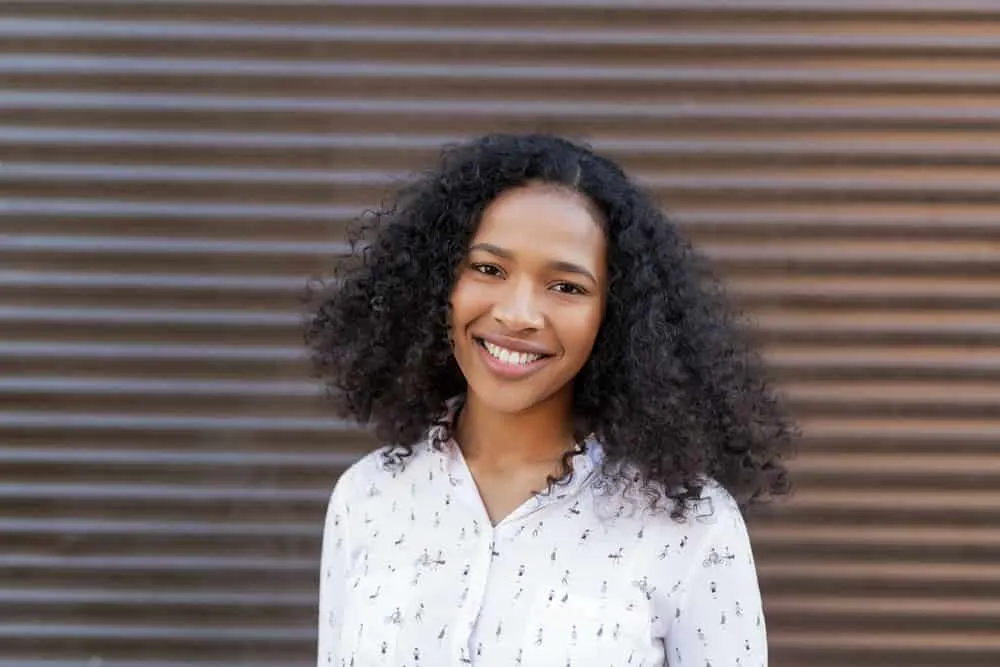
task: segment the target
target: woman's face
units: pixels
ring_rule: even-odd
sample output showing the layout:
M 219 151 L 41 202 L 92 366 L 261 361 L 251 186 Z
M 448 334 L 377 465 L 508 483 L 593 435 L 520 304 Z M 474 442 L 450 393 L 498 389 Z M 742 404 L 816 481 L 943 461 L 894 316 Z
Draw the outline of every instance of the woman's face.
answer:
M 467 381 L 470 396 L 501 412 L 518 413 L 551 400 L 568 400 L 572 390 L 572 381 L 590 356 L 604 313 L 606 285 L 606 243 L 603 230 L 581 194 L 551 186 L 533 185 L 504 192 L 487 207 L 459 271 L 451 297 L 451 326 L 455 358 Z

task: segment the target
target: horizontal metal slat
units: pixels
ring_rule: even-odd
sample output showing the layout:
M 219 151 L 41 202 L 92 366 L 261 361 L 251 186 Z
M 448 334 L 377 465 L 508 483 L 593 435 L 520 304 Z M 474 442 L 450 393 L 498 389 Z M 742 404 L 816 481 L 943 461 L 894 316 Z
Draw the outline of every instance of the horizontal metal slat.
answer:
M 80 91 L 27 92 L 5 91 L 0 94 L 0 109 L 19 110 L 59 109 L 77 112 L 92 110 L 97 111 L 191 112 L 344 113 L 362 114 L 368 117 L 377 114 L 396 116 L 486 116 L 494 118 L 505 116 L 563 119 L 581 118 L 630 120 L 634 122 L 653 120 L 741 121 L 748 123 L 759 121 L 785 125 L 797 122 L 818 122 L 883 123 L 898 127 L 916 124 L 931 124 L 937 127 L 942 123 L 995 126 L 1000 122 L 1000 116 L 990 103 L 973 106 L 941 103 L 932 107 L 909 104 L 888 105 L 879 103 L 827 105 L 748 103 L 704 103 L 679 105 L 666 103 L 629 103 L 561 101 L 530 101 L 439 99 L 417 100 L 403 98 L 399 99 L 291 97 L 255 97 L 236 95 L 133 93 L 96 93 Z
M 214 346 L 159 343 L 144 344 L 135 342 L 107 344 L 88 342 L 38 342 L 5 340 L 0 342 L 0 358 L 25 359 L 34 357 L 63 359 L 128 360 L 155 359 L 159 360 L 184 361 L 229 360 L 236 362 L 269 361 L 300 361 L 306 358 L 305 348 L 279 345 L 256 346 L 250 345 Z
M 560 28 L 554 29 L 521 26 L 514 28 L 494 28 L 477 25 L 424 27 L 413 25 L 313 25 L 305 23 L 271 23 L 157 20 L 75 20 L 71 23 L 43 18 L 0 18 L 0 34 L 19 38 L 46 37 L 64 40 L 98 39 L 111 41 L 115 39 L 200 42 L 204 41 L 289 42 L 305 41 L 383 43 L 389 45 L 418 44 L 428 46 L 443 44 L 473 47 L 486 44 L 508 47 L 531 46 L 546 43 L 554 46 L 619 47 L 648 47 L 744 49 L 756 52 L 774 50 L 794 50 L 852 52 L 857 50 L 885 52 L 902 51 L 957 53 L 977 53 L 1000 49 L 1000 40 L 989 34 L 942 35 L 942 26 L 923 32 L 864 34 L 795 31 L 783 33 L 778 25 L 771 33 L 751 33 L 723 28 L 680 31 L 665 27 L 661 29 L 605 27 L 598 29 Z
M 345 62 L 328 59 L 308 61 L 202 58 L 173 58 L 138 56 L 82 56 L 78 54 L 0 56 L 0 76 L 20 75 L 72 77 L 77 85 L 101 77 L 131 75 L 147 83 L 159 76 L 183 76 L 191 84 L 191 77 L 245 77 L 278 79 L 287 88 L 293 88 L 297 79 L 342 79 L 361 80 L 374 86 L 382 80 L 411 82 L 425 80 L 429 83 L 462 81 L 471 84 L 488 83 L 522 89 L 530 83 L 544 83 L 549 90 L 569 89 L 573 83 L 594 86 L 608 84 L 618 89 L 633 85 L 720 87 L 770 86 L 785 89 L 813 89 L 875 88 L 881 92 L 907 88 L 930 92 L 960 89 L 993 89 L 1000 81 L 1000 72 L 976 71 L 961 67 L 926 69 L 918 62 L 910 69 L 880 67 L 870 62 L 862 69 L 845 65 L 839 67 L 810 67 L 804 63 L 789 63 L 783 67 L 697 66 L 646 66 L 634 65 L 613 67 L 534 64 L 528 65 L 457 63 L 403 63 L 396 61 Z
M 686 207 L 674 216 L 687 227 L 695 229 L 714 229 L 753 238 L 763 235 L 777 235 L 781 238 L 807 234 L 827 238 L 849 235 L 860 240 L 879 234 L 895 240 L 934 237 L 955 240 L 962 239 L 969 235 L 992 234 L 998 226 L 991 204 L 958 205 L 954 203 L 926 202 L 918 205 L 912 202 L 864 203 L 848 200 L 823 208 L 786 201 L 779 207 L 767 204 L 752 207 L 726 208 L 694 206 Z M 946 217 L 950 224 L 945 228 L 941 222 Z
M 140 202 L 109 199 L 5 197 L 0 203 L 0 220 L 4 216 L 54 216 L 80 218 L 125 218 L 130 220 L 147 218 L 181 220 L 188 219 L 248 222 L 253 221 L 272 221 L 287 224 L 320 220 L 347 220 L 360 214 L 356 207 L 298 204 L 257 203 L 253 204 L 230 202 L 144 201 Z M 13 235 L 5 235 L 0 250 L 16 239 Z M 107 242 L 113 246 L 115 240 L 108 238 Z
M 899 407 L 949 408 L 995 407 L 1000 404 L 1000 387 L 994 380 L 953 382 L 938 380 L 932 382 L 918 383 L 914 381 L 889 381 L 873 379 L 867 382 L 831 381 L 793 381 L 783 385 L 784 392 L 801 406 L 827 405 L 832 406 L 861 404 L 876 405 L 893 405 Z
M 943 598 L 939 597 L 873 598 L 862 595 L 851 597 L 845 596 L 775 596 L 768 601 L 768 612 L 786 615 L 804 615 L 835 618 L 846 617 L 859 620 L 890 616 L 902 617 L 913 623 L 925 619 L 930 622 L 946 619 L 951 623 L 966 622 L 982 622 L 997 618 L 1000 608 L 1000 600 L 971 600 L 960 598 Z
M 27 401 L 44 397 L 48 406 L 58 399 L 92 399 L 96 405 L 105 405 L 111 410 L 131 405 L 135 397 L 173 399 L 170 410 L 200 417 L 205 415 L 192 409 L 191 401 L 207 409 L 220 404 L 218 410 L 250 411 L 252 405 L 264 406 L 258 399 L 272 402 L 271 406 L 289 410 L 288 417 L 297 412 L 289 408 L 298 400 L 307 415 L 313 414 L 323 391 L 319 382 L 265 379 L 234 381 L 195 379 L 153 380 L 124 376 L 75 378 L 32 374 L 16 378 L 0 379 L 0 396 Z M 1000 398 L 995 382 L 970 380 L 946 383 L 940 380 L 918 384 L 913 381 L 886 382 L 872 381 L 863 383 L 847 380 L 795 380 L 784 384 L 781 391 L 800 416 L 835 414 L 847 416 L 880 414 L 902 417 L 906 415 L 925 417 L 936 415 L 957 416 L 993 415 Z M 269 409 L 261 409 L 257 416 L 276 414 Z
M 776 601 L 768 604 L 766 610 L 769 626 L 788 627 L 790 632 L 817 630 L 848 632 L 934 632 L 961 631 L 976 632 L 991 629 L 990 603 L 985 601 L 969 601 L 965 605 L 945 599 L 944 604 L 925 604 L 919 599 L 874 597 L 867 608 L 860 599 L 845 599 L 835 594 L 818 594 L 796 599 L 789 599 L 775 595 Z M 827 602 L 831 603 L 825 612 L 821 605 Z
M 788 342 L 872 343 L 917 342 L 927 344 L 951 343 L 955 344 L 984 343 L 996 344 L 1000 339 L 1000 323 L 979 312 L 948 311 L 945 318 L 945 312 L 897 313 L 895 321 L 886 321 L 868 313 L 838 313 L 834 311 L 783 311 L 761 312 L 757 317 L 759 338 L 770 345 Z M 233 331 L 245 331 L 246 327 L 254 327 L 248 338 L 289 341 L 298 337 L 301 318 L 294 313 L 276 312 L 255 314 L 242 311 L 219 311 L 214 313 L 175 309 L 106 308 L 38 307 L 4 306 L 0 308 L 0 323 L 19 331 L 29 325 L 52 323 L 63 325 L 62 336 L 73 330 L 95 338 L 99 336 L 120 337 L 127 326 L 134 332 L 147 331 L 152 336 L 151 325 L 171 325 L 170 337 L 186 333 L 199 336 L 198 340 L 217 341 L 231 337 Z
M 877 453 L 879 444 L 889 442 L 904 442 L 909 446 L 927 451 L 926 447 L 937 448 L 950 441 L 954 445 L 981 445 L 984 452 L 994 452 L 1000 440 L 1000 420 L 974 419 L 916 419 L 895 420 L 886 418 L 855 418 L 850 420 L 813 418 L 803 422 L 803 426 L 810 439 L 831 440 L 842 442 L 868 442 L 870 451 Z
M 754 311 L 764 336 L 770 338 L 815 337 L 830 340 L 836 337 L 858 341 L 871 340 L 967 341 L 974 340 L 1000 342 L 1000 318 L 989 312 L 972 310 L 930 311 L 912 311 L 894 312 L 892 318 L 886 318 L 878 312 L 852 311 L 839 313 L 834 310 L 801 309 L 765 310 Z
M 198 486 L 194 484 L 184 485 L 173 485 L 149 483 L 135 484 L 105 484 L 98 486 L 91 484 L 57 483 L 30 483 L 0 482 L 0 499 L 78 500 L 82 503 L 113 500 L 128 500 L 136 502 L 189 503 L 201 503 L 206 501 L 262 503 L 297 503 L 308 502 L 323 505 L 330 495 L 330 486 L 318 489 L 298 488 L 235 487 L 227 488 Z
M 796 170 L 778 171 L 773 169 L 715 170 L 698 173 L 663 173 L 641 172 L 636 174 L 637 180 L 676 199 L 710 192 L 727 191 L 733 196 L 759 196 L 846 195 L 892 199 L 919 193 L 924 199 L 937 200 L 1000 201 L 994 186 L 996 178 L 980 170 L 939 169 L 918 174 L 912 169 L 865 169 L 852 173 L 845 167 L 836 170 L 800 167 Z M 160 188 L 184 184 L 210 195 L 227 196 L 225 186 L 258 186 L 255 193 L 263 199 L 277 196 L 282 188 L 293 188 L 300 193 L 323 186 L 315 194 L 329 199 L 333 188 L 348 190 L 355 196 L 370 191 L 373 198 L 407 179 L 406 173 L 285 168 L 279 169 L 218 167 L 16 163 L 7 161 L 4 172 L 5 189 L 15 184 L 49 185 L 67 193 L 87 184 L 96 193 L 106 192 L 112 196 L 128 184 L 148 184 L 151 195 L 158 196 Z
M 810 266 L 840 268 L 846 273 L 859 266 L 883 266 L 888 270 L 904 266 L 915 273 L 932 269 L 939 265 L 959 265 L 971 272 L 977 264 L 988 268 L 1000 267 L 1000 255 L 987 244 L 973 241 L 889 240 L 831 240 L 821 244 L 797 240 L 766 239 L 758 241 L 721 241 L 701 243 L 700 250 L 720 264 L 780 263 L 787 267 Z
M 925 651 L 955 652 L 960 655 L 979 652 L 993 659 L 1000 654 L 1000 637 L 989 631 L 961 631 L 928 633 L 900 632 L 891 633 L 857 631 L 853 632 L 789 631 L 774 639 L 773 645 L 780 648 L 800 648 L 816 651 L 821 650 L 847 654 L 862 651 L 882 652 L 905 651 L 916 656 Z M 988 665 L 985 661 L 974 664 Z
M 907 307 L 916 310 L 982 307 L 993 307 L 1000 302 L 1000 285 L 989 281 L 950 275 L 927 277 L 929 270 L 920 276 L 896 276 L 892 278 L 876 275 L 860 276 L 836 275 L 814 277 L 807 275 L 793 279 L 767 276 L 736 276 L 729 282 L 728 291 L 742 303 L 758 306 L 814 305 L 897 308 Z M 290 304 L 303 295 L 307 282 L 306 276 L 264 275 L 139 273 L 128 272 L 0 270 L 0 289 L 6 287 L 46 292 L 57 291 L 79 293 L 81 289 L 112 293 L 141 290 L 152 297 L 158 293 L 213 294 L 227 293 L 233 299 L 242 294 L 273 295 Z M 85 247 L 101 253 L 86 242 Z M 936 256 L 947 259 L 946 251 Z M 914 265 L 921 260 L 914 257 Z
M 152 350 L 143 350 L 143 344 L 134 344 L 135 349 L 116 352 L 106 349 L 115 347 L 114 343 L 62 343 L 58 341 L 33 343 L 14 341 L 0 345 L 0 372 L 26 377 L 69 376 L 80 378 L 123 377 L 151 377 L 180 380 L 221 377 L 243 377 L 247 382 L 276 380 L 297 381 L 311 375 L 303 346 L 294 346 L 294 340 L 288 340 L 288 345 L 273 353 L 235 350 L 232 354 L 216 354 L 218 346 L 191 344 L 187 345 L 151 344 Z
M 985 548 L 993 550 L 1000 547 L 1000 533 L 990 526 L 968 526 L 956 527 L 948 524 L 934 526 L 882 525 L 793 525 L 789 523 L 784 525 L 758 525 L 754 530 L 754 538 L 763 545 L 808 546 L 815 548 L 821 547 L 833 550 L 847 546 L 874 549 L 901 547 L 909 549 L 928 549 L 960 545 L 967 548 Z
M 292 300 L 304 290 L 307 281 L 301 277 L 249 275 L 206 275 L 147 273 L 102 272 L 14 271 L 0 270 L 0 288 L 11 287 L 32 289 L 87 290 L 141 290 L 151 293 L 162 290 L 247 292 L 256 293 L 276 292 Z
M 332 413 L 324 400 L 323 388 L 317 383 L 261 378 L 256 381 L 248 377 L 244 382 L 177 379 L 148 380 L 132 377 L 111 378 L 95 375 L 85 378 L 54 377 L 25 372 L 19 378 L 9 381 L 0 380 L 0 396 L 4 397 L 7 411 L 22 409 L 29 412 L 40 406 L 50 412 L 63 411 L 72 414 L 87 412 L 96 416 L 122 414 L 134 411 L 148 411 L 150 417 L 157 414 L 173 416 L 184 415 L 192 424 L 201 419 L 228 418 L 241 415 L 251 415 L 257 419 L 302 420 L 313 419 L 324 420 Z
M 872 376 L 881 377 L 995 377 L 1000 371 L 1000 347 L 975 348 L 961 346 L 893 345 L 876 346 L 859 343 L 854 345 L 839 347 L 808 345 L 769 346 L 765 351 L 768 365 L 786 377 L 797 376 L 852 377 L 866 380 Z
M 172 326 L 205 326 L 218 325 L 236 327 L 248 326 L 259 327 L 286 327 L 301 324 L 301 319 L 291 312 L 252 312 L 245 310 L 218 311 L 181 309 L 166 310 L 135 308 L 93 308 L 10 306 L 0 306 L 0 322 L 31 322 L 36 323 L 59 322 L 114 324 L 168 324 Z
M 854 276 L 849 275 L 785 277 L 756 276 L 732 281 L 729 286 L 729 292 L 743 303 L 764 306 L 799 304 L 850 306 L 861 307 L 875 305 L 887 308 L 907 307 L 917 309 L 964 307 L 995 307 L 1000 304 L 1000 283 L 962 276 L 929 276 L 932 266 L 926 266 L 927 270 L 916 276 L 897 275 L 890 278 L 878 275 Z M 0 285 L 4 278 L 0 272 Z
M 926 270 L 936 265 L 965 267 L 971 271 L 978 265 L 989 268 L 1000 267 L 1000 258 L 988 245 L 973 241 L 890 240 L 884 241 L 839 240 L 819 245 L 804 241 L 775 239 L 768 241 L 711 241 L 700 244 L 699 250 L 720 264 L 776 263 L 808 266 L 877 265 L 892 269 L 899 267 Z M 157 255 L 198 255 L 221 256 L 231 255 L 272 256 L 291 255 L 332 259 L 348 251 L 345 243 L 252 241 L 233 239 L 214 239 L 80 235 L 0 235 L 0 251 L 6 254 L 24 252 L 58 252 L 80 254 L 132 255 L 137 253 Z M 988 283 L 981 283 L 975 288 L 981 292 L 995 289 Z M 905 289 L 905 284 L 895 283 L 894 289 Z M 797 283 L 789 283 L 788 289 L 794 289 Z M 853 282 L 857 284 L 862 280 L 854 277 Z M 302 275 L 303 286 L 307 275 Z
M 655 11 L 661 14 L 685 11 L 703 14 L 713 12 L 741 15 L 747 13 L 815 13 L 822 16 L 851 15 L 873 15 L 877 18 L 894 15 L 917 18 L 924 17 L 965 15 L 972 17 L 1000 15 L 1000 10 L 988 0 L 954 0 L 950 2 L 939 0 L 844 0 L 833 6 L 819 0 L 645 0 L 622 0 L 614 5 L 616 11 Z M 610 10 L 603 0 L 332 0 L 327 0 L 322 4 L 326 8 L 448 8 L 458 7 L 484 9 L 552 8 L 562 10 L 597 10 L 601 16 Z M 272 0 L 206 0 L 200 3 L 189 0 L 149 0 L 145 3 L 151 8 L 174 8 L 178 7 L 252 9 L 281 7 L 285 9 L 315 9 L 316 3 L 312 0 L 291 0 L 279 3 Z M 97 9 L 112 9 L 118 7 L 129 7 L 129 0 L 89 0 L 81 6 Z M 58 6 L 58 0 L 37 0 L 38 5 L 52 4 Z
M 24 535 L 85 535 L 91 538 L 98 536 L 148 536 L 207 537 L 304 538 L 318 540 L 323 530 L 314 523 L 271 522 L 265 523 L 236 522 L 161 520 L 156 519 L 138 520 L 114 519 L 68 519 L 37 517 L 24 519 L 0 517 L 0 533 L 7 536 Z
M 933 453 L 903 457 L 876 453 L 860 454 L 837 454 L 812 452 L 807 456 L 802 456 L 790 463 L 792 468 L 797 475 L 821 475 L 840 480 L 850 477 L 868 477 L 897 478 L 901 481 L 910 480 L 922 485 L 924 479 L 931 478 L 945 479 L 953 477 L 968 483 L 975 479 L 990 479 L 1000 476 L 1000 458 L 992 456 L 961 455 L 947 452 Z
M 996 500 L 995 493 L 981 490 L 956 490 L 926 489 L 922 491 L 843 489 L 812 489 L 796 491 L 792 502 L 783 509 L 797 515 L 811 512 L 828 513 L 837 512 L 847 516 L 850 512 L 859 519 L 863 516 L 881 513 L 897 516 L 922 513 L 947 514 L 961 514 L 963 518 L 970 521 L 975 518 L 995 522 Z
M 352 426 L 343 420 L 316 418 L 283 418 L 279 417 L 259 418 L 244 416 L 211 417 L 152 414 L 104 414 L 38 411 L 0 412 L 0 430 L 36 430 L 69 429 L 80 431 L 99 430 L 199 431 L 220 432 L 248 431 L 267 432 L 335 432 L 348 430 Z
M 242 658 L 236 658 L 232 661 L 216 660 L 182 660 L 174 661 L 150 659 L 151 660 L 138 659 L 134 660 L 101 658 L 99 667 L 287 667 L 287 662 L 277 658 L 270 662 L 259 660 L 250 662 Z M 79 658 L 58 659 L 30 657 L 23 657 L 12 660 L 0 658 L 0 667 L 81 667 Z
M 43 639 L 51 641 L 60 641 L 86 639 L 99 639 L 107 641 L 128 641 L 211 642 L 270 643 L 295 644 L 311 640 L 315 634 L 314 630 L 296 626 L 272 627 L 209 628 L 196 626 L 131 626 L 118 623 L 105 625 L 89 624 L 69 625 L 18 623 L 0 623 L 0 639 L 9 640 Z
M 898 558 L 891 561 L 872 559 L 849 561 L 832 559 L 819 562 L 797 559 L 793 560 L 776 558 L 757 563 L 758 570 L 767 581 L 793 581 L 797 591 L 815 581 L 831 580 L 853 589 L 888 583 L 895 583 L 919 594 L 922 587 L 944 584 L 994 585 L 1000 591 L 1000 569 L 995 562 L 983 563 L 955 562 L 930 562 L 925 558 L 912 563 Z
M 146 445 L 141 447 L 138 443 L 131 449 L 94 449 L 87 451 L 79 451 L 72 448 L 55 446 L 36 447 L 0 446 L 0 462 L 7 466 L 55 464 L 70 466 L 152 466 L 161 465 L 215 468 L 314 468 L 345 469 L 363 454 L 332 448 L 327 453 L 293 452 L 226 451 L 203 449 L 191 451 L 164 450 Z M 113 421 L 105 428 L 114 429 L 116 425 Z
M 0 378 L 0 396 L 23 395 L 104 395 L 141 394 L 148 396 L 256 397 L 278 398 L 284 396 L 311 398 L 320 395 L 321 389 L 316 382 L 275 380 L 254 382 L 217 380 L 166 380 L 135 378 L 92 378 L 82 379 L 66 377 L 32 377 Z
M 902 341 L 937 342 L 1000 341 L 1000 319 L 987 311 L 954 309 L 947 311 L 901 311 L 889 321 L 877 312 L 838 312 L 834 310 L 776 309 L 756 310 L 755 319 L 759 322 L 761 338 L 772 344 L 776 340 L 803 340 Z M 284 334 L 291 342 L 303 321 L 301 315 L 286 311 L 221 310 L 166 308 L 127 308 L 41 307 L 0 305 L 0 323 L 11 325 L 54 323 L 75 327 L 86 325 L 109 327 L 160 325 L 170 325 L 172 329 L 215 330 L 232 330 L 253 327 L 256 335 L 272 332 Z
M 287 184 L 335 185 L 342 186 L 384 186 L 396 180 L 402 181 L 405 175 L 371 171 L 320 170 L 287 168 L 280 169 L 199 167 L 189 165 L 184 167 L 124 165 L 83 165 L 7 162 L 3 174 L 5 181 L 34 182 L 38 181 L 109 180 L 124 182 L 179 183 L 237 183 L 278 185 Z
M 133 147 L 248 148 L 275 148 L 283 150 L 312 149 L 393 150 L 401 153 L 419 150 L 435 153 L 443 144 L 458 142 L 460 135 L 406 134 L 379 134 L 373 133 L 358 135 L 329 132 L 202 132 L 194 130 L 103 128 L 81 127 L 54 127 L 38 128 L 27 125 L 0 125 L 0 142 L 9 145 L 42 145 L 54 148 L 76 145 L 80 146 L 114 148 Z
M 931 137 L 898 137 L 876 132 L 865 138 L 845 139 L 842 132 L 828 138 L 821 135 L 788 137 L 778 134 L 767 140 L 743 136 L 713 136 L 711 132 L 696 138 L 665 138 L 659 133 L 637 138 L 607 136 L 592 139 L 593 147 L 628 162 L 654 159 L 667 164 L 673 155 L 692 160 L 753 159 L 774 164 L 783 159 L 800 163 L 812 160 L 836 160 L 840 165 L 861 162 L 918 161 L 922 164 L 945 163 L 995 163 L 1000 161 L 1000 144 L 989 132 L 974 138 L 943 137 L 938 141 L 931 141 Z M 0 125 L 0 143 L 10 146 L 46 147 L 50 154 L 69 147 L 105 148 L 120 151 L 130 148 L 145 149 L 136 157 L 149 156 L 148 149 L 192 149 L 191 158 L 209 162 L 225 156 L 206 154 L 205 150 L 240 149 L 254 151 L 258 159 L 260 150 L 325 152 L 331 160 L 337 150 L 351 150 L 360 161 L 366 152 L 383 154 L 396 160 L 399 166 L 412 163 L 416 155 L 429 162 L 442 145 L 461 141 L 461 134 L 342 134 L 330 132 L 201 132 L 190 130 L 71 128 Z M 774 214 L 787 216 L 787 210 L 776 210 Z M 752 215 L 761 215 L 754 211 L 743 211 Z M 803 211 L 814 216 L 816 211 Z
M 259 574 L 280 572 L 308 573 L 312 578 L 316 571 L 316 559 L 285 555 L 280 558 L 259 558 L 232 555 L 220 556 L 173 555 L 169 556 L 143 555 L 60 555 L 8 552 L 0 556 L 0 567 L 16 570 L 52 570 L 60 572 L 109 572 L 134 571 L 143 573 L 182 572 L 188 571 L 213 573 L 224 571 Z
M 290 607 L 308 607 L 315 604 L 316 596 L 311 593 L 259 593 L 193 590 L 185 591 L 91 589 L 87 590 L 43 589 L 34 587 L 25 589 L 0 588 L 0 604 L 21 606 L 68 605 L 133 606 L 140 608 L 150 605 L 176 605 L 206 607 L 231 607 L 235 609 L 244 608 L 274 607 L 278 609 Z

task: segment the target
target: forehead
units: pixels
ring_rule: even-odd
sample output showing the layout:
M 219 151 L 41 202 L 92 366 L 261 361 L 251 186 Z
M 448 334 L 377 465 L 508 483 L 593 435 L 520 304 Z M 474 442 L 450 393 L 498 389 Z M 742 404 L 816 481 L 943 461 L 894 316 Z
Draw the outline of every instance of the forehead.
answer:
M 558 250 L 603 254 L 605 241 L 602 226 L 593 209 L 581 194 L 545 185 L 533 185 L 504 192 L 487 207 L 474 237 L 475 242 L 489 242 L 512 249 L 521 248 L 553 254 L 564 254 Z

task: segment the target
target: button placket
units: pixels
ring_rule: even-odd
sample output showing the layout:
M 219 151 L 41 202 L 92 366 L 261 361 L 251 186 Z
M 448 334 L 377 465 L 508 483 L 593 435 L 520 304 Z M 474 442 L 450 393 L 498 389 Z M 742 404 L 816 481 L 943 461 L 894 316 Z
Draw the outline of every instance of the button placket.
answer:
M 470 550 L 470 565 L 469 574 L 463 587 L 453 645 L 453 650 L 460 664 L 469 664 L 473 657 L 472 637 L 485 599 L 486 589 L 492 565 L 496 533 L 493 529 L 480 529 L 474 548 Z

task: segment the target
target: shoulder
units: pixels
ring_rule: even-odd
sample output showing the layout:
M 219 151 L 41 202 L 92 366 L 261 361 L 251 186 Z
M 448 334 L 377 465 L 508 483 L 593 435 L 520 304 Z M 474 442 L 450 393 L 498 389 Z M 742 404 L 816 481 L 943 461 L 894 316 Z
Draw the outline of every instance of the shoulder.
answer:
M 684 522 L 697 534 L 697 540 L 703 547 L 709 543 L 724 542 L 728 540 L 742 542 L 747 539 L 747 529 L 742 512 L 735 498 L 719 483 L 713 479 L 705 479 L 699 498 L 693 504 Z
M 709 526 L 726 525 L 734 522 L 743 523 L 742 513 L 736 500 L 725 487 L 715 480 L 708 477 L 704 482 L 699 499 L 693 505 L 690 515 L 690 520 Z
M 712 549 L 729 546 L 734 550 L 743 550 L 748 547 L 749 540 L 746 525 L 741 511 L 735 499 L 723 486 L 714 480 L 706 479 L 702 488 L 699 499 L 694 502 L 681 520 L 672 517 L 669 507 L 643 512 L 642 521 L 645 534 L 654 538 L 652 544 L 661 545 L 661 559 L 667 554 L 681 561 L 700 557 Z
M 330 502 L 358 504 L 362 499 L 375 497 L 392 492 L 394 487 L 400 487 L 415 475 L 420 467 L 426 467 L 429 461 L 431 447 L 426 438 L 410 447 L 409 456 L 401 456 L 402 448 L 383 446 L 364 455 L 342 472 L 335 483 Z
M 702 489 L 700 498 L 682 520 L 674 519 L 667 510 L 645 515 L 645 545 L 637 565 L 642 574 L 652 580 L 666 581 L 667 585 L 660 586 L 660 594 L 671 609 L 680 604 L 700 577 L 710 575 L 717 578 L 725 575 L 746 579 L 748 585 L 756 580 L 754 561 L 749 535 L 740 507 L 731 494 L 721 484 L 709 479 Z

